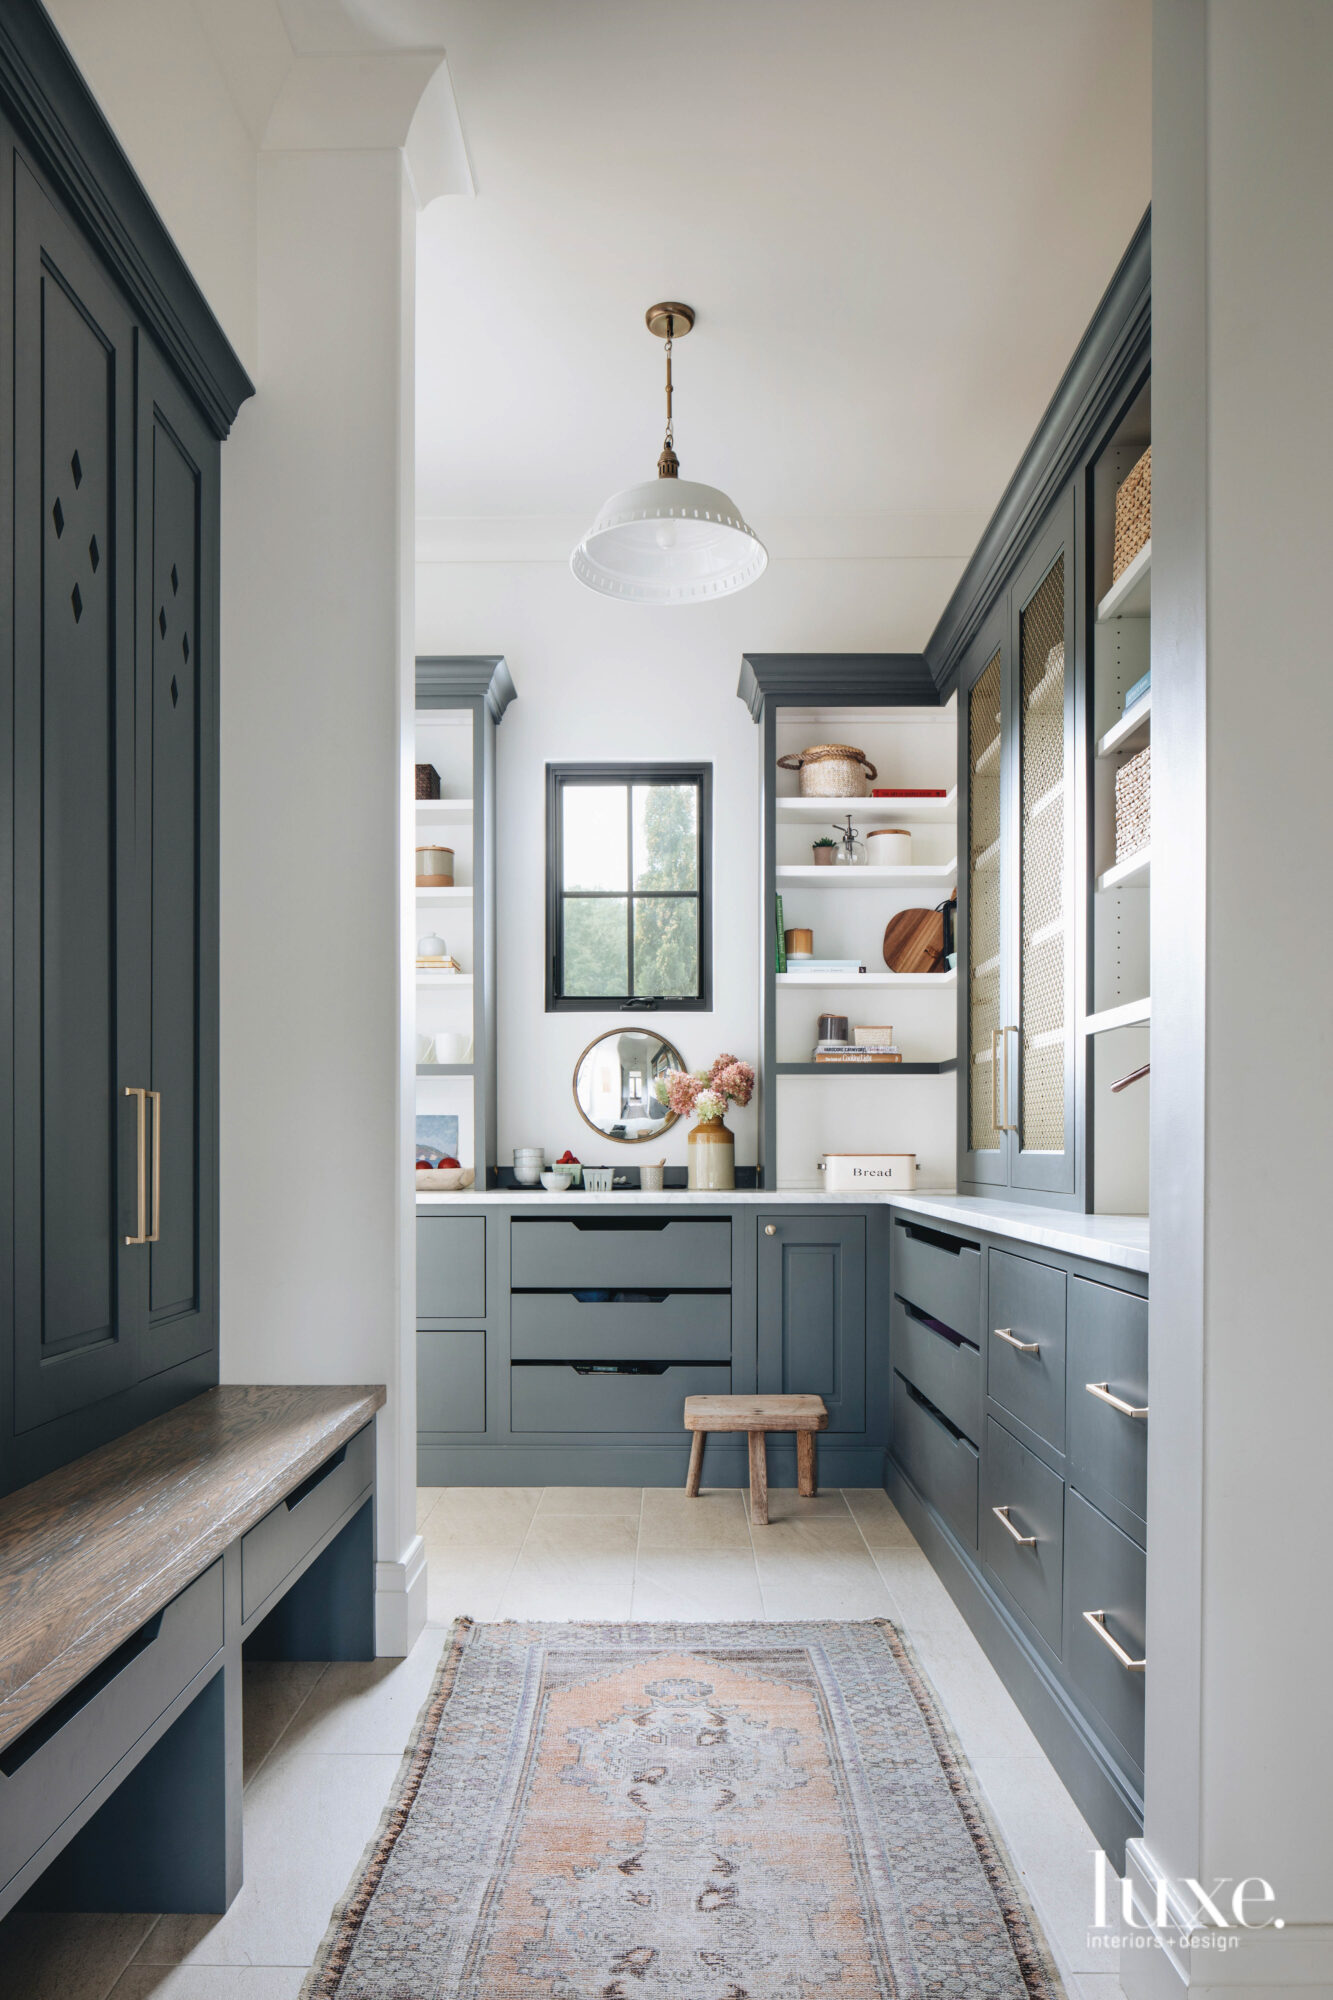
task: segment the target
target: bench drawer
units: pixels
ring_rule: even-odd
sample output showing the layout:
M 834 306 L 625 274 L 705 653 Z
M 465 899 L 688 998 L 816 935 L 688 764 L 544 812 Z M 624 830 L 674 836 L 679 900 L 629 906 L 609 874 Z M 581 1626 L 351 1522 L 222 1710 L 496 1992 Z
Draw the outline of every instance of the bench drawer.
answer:
M 1127 1667 L 1084 1618 L 1084 1612 L 1103 1612 L 1106 1630 L 1135 1663 L 1145 1659 L 1146 1556 L 1141 1548 L 1076 1493 L 1069 1493 L 1066 1513 L 1065 1664 L 1079 1692 L 1138 1775 L 1143 1771 L 1145 1671 Z
M 513 1432 L 660 1433 L 686 1438 L 682 1423 L 686 1396 L 731 1394 L 731 1372 L 728 1366 L 668 1366 L 644 1373 L 617 1372 L 608 1368 L 587 1373 L 572 1365 L 515 1364 L 511 1369 L 511 1428 Z
M 516 1361 L 612 1361 L 729 1362 L 731 1353 L 731 1301 L 729 1293 L 667 1293 L 655 1299 L 581 1300 L 571 1294 L 515 1293 L 511 1307 L 511 1357 Z
M 1096 1282 L 1071 1277 L 1069 1291 L 1067 1428 L 1070 1478 L 1074 1486 L 1142 1546 L 1146 1540 L 1147 1417 L 1127 1415 L 1088 1389 L 1090 1383 L 1140 1411 L 1148 1408 L 1148 1299 Z
M 895 1370 L 891 1387 L 890 1441 L 893 1454 L 923 1498 L 934 1507 L 961 1541 L 974 1550 L 977 1545 L 978 1507 L 978 1454 L 976 1448 Z
M 0 1891 L 74 1812 L 224 1645 L 223 1565 L 220 1559 L 135 1633 L 0 1754 Z
M 478 1433 L 486 1430 L 486 1333 L 480 1330 L 417 1329 L 417 1428 L 419 1433 Z
M 986 1427 L 985 1464 L 981 1510 L 981 1551 L 987 1564 L 1053 1651 L 1059 1653 L 1061 1642 L 1064 1512 L 1064 1481 L 996 1421 L 988 1417 Z M 994 1512 L 997 1508 L 1008 1509 L 1008 1528 Z M 1020 1544 L 1011 1529 L 1024 1538 Z
M 241 1538 L 242 1619 L 248 1621 L 347 1511 L 367 1494 L 374 1480 L 374 1425 L 362 1429 Z
M 988 1390 L 991 1397 L 1059 1452 L 1065 1448 L 1066 1275 L 1063 1270 L 1026 1258 L 992 1249 L 989 1254 L 989 1303 L 987 1341 Z
M 919 1223 L 895 1217 L 891 1249 L 890 1279 L 893 1292 L 958 1333 L 975 1340 L 979 1334 L 981 1290 L 981 1248 Z
M 590 1218 L 585 1221 L 516 1219 L 511 1226 L 511 1282 L 514 1288 L 559 1289 L 630 1288 L 638 1289 L 729 1288 L 731 1283 L 731 1225 L 729 1220 L 640 1222 L 623 1225 L 618 1218 Z
M 891 1355 L 893 1367 L 974 1443 L 981 1437 L 983 1391 L 981 1354 L 978 1347 L 895 1297 L 891 1316 Z
M 417 1217 L 417 1320 L 422 1321 L 484 1317 L 486 1309 L 485 1260 L 486 1219 L 428 1214 Z

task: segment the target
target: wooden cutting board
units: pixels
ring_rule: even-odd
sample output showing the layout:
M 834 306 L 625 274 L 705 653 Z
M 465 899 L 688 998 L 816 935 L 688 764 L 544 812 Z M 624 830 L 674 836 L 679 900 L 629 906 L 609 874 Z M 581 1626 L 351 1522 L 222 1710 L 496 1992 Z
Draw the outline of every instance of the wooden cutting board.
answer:
M 883 957 L 888 968 L 895 973 L 933 973 L 943 970 L 945 965 L 943 912 L 931 909 L 909 909 L 897 913 L 886 927 L 883 943 Z

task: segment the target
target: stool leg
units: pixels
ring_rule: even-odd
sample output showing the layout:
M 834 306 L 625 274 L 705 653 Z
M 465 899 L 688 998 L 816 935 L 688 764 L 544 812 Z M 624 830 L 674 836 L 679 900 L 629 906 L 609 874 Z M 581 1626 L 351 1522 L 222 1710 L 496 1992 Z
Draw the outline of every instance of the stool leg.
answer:
M 804 1430 L 797 1433 L 798 1488 L 801 1497 L 815 1497 L 817 1492 L 816 1451 L 816 1433 Z
M 686 1487 L 686 1497 L 697 1497 L 700 1489 L 701 1472 L 706 1432 L 696 1429 L 692 1435 L 692 1439 Z
M 768 1525 L 768 1491 L 765 1432 L 758 1430 L 748 1432 L 749 1466 L 751 1502 L 751 1520 L 753 1524 Z

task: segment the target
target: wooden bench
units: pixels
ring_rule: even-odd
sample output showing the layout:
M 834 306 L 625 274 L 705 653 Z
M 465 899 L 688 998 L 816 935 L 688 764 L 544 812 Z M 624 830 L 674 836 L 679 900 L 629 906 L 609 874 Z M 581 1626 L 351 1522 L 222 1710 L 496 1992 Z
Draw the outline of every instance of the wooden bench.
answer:
M 241 1657 L 366 1658 L 374 1656 L 374 1414 L 386 1398 L 382 1387 L 224 1387 L 213 1389 L 0 1501 L 0 1916 L 26 1893 L 41 1908 L 221 1912 L 241 1883 Z
M 817 1491 L 816 1434 L 828 1426 L 828 1411 L 821 1397 L 815 1395 L 694 1395 L 684 1398 L 684 1424 L 693 1434 L 686 1487 L 687 1497 L 698 1497 L 705 1439 L 708 1432 L 746 1432 L 748 1436 L 752 1523 L 768 1525 L 768 1495 L 766 1437 L 769 1431 L 797 1433 L 798 1491 L 802 1497 L 814 1497 Z

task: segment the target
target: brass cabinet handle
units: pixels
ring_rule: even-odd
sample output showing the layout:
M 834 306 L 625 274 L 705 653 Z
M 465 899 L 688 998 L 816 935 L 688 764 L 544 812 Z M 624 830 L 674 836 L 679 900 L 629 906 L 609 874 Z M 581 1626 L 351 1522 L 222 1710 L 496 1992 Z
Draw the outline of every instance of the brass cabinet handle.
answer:
M 776 1225 L 770 1224 L 765 1225 L 765 1234 L 769 1236 L 773 1236 L 777 1233 Z
M 1148 1406 L 1135 1406 L 1115 1394 L 1111 1391 L 1107 1382 L 1100 1383 L 1086 1383 L 1085 1388 L 1088 1393 L 1121 1414 L 1131 1418 L 1147 1419 L 1149 1412 Z
M 998 1111 L 997 1089 L 999 1062 L 997 1047 L 997 1038 L 1001 1031 L 997 1028 L 992 1028 L 990 1035 L 992 1128 L 999 1133 L 1006 1129 L 1000 1119 Z
M 1035 1535 L 1024 1536 L 1010 1519 L 1010 1509 L 1008 1505 L 992 1507 L 992 1512 L 1016 1543 L 1025 1547 L 1036 1546 L 1037 1539 Z
M 152 1171 L 151 1194 L 151 1225 L 147 1239 L 150 1244 L 158 1242 L 160 1238 L 161 1186 L 161 1091 L 149 1089 L 146 1094 L 152 1102 Z
M 1106 1614 L 1104 1610 L 1091 1611 L 1085 1610 L 1081 1616 L 1112 1653 L 1122 1667 L 1127 1671 L 1136 1673 L 1143 1672 L 1146 1667 L 1146 1658 L 1134 1659 L 1110 1632 L 1105 1623 Z
M 136 1099 L 136 1199 L 137 1233 L 124 1237 L 125 1246 L 131 1247 L 145 1245 L 149 1240 L 147 1222 L 148 1192 L 147 1179 L 147 1092 L 144 1087 L 125 1086 L 124 1095 Z
M 1009 1048 L 1008 1035 L 1019 1032 L 1016 1024 L 1000 1028 L 999 1033 L 1002 1039 L 1003 1059 L 1003 1081 L 1002 1092 L 1006 1121 L 1000 1128 L 1005 1131 L 1017 1131 L 1018 1127 L 1017 1121 L 1008 1121 L 1010 1091 Z
M 1019 1352 L 1031 1354 L 1037 1354 L 1040 1350 L 1040 1342 L 1027 1342 L 1020 1339 L 1008 1328 L 995 1327 L 993 1331 L 995 1336 L 1001 1339 Z

